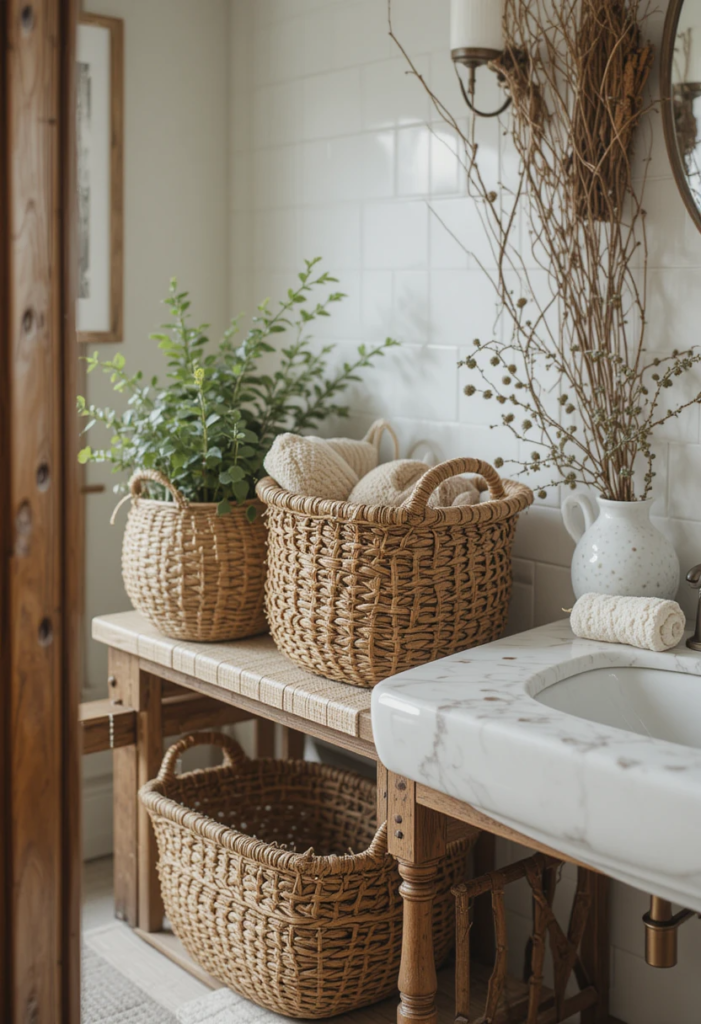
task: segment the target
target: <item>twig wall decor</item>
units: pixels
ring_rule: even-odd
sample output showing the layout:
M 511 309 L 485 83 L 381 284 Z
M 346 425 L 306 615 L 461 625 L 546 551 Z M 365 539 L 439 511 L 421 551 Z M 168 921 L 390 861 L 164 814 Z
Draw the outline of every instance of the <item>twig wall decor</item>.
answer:
M 471 373 L 464 392 L 472 401 L 493 400 L 502 407 L 493 425 L 507 427 L 517 439 L 534 447 L 521 466 L 524 473 L 547 471 L 548 484 L 590 485 L 605 498 L 628 501 L 649 496 L 654 476 L 653 430 L 701 396 L 668 401 L 667 390 L 701 358 L 695 350 L 670 354 L 664 338 L 656 342 L 659 351 L 646 352 L 647 250 L 643 196 L 650 152 L 639 160 L 633 174 L 632 159 L 641 124 L 653 105 L 644 101 L 644 90 L 653 60 L 653 49 L 642 41 L 645 18 L 641 0 L 504 0 L 504 52 L 492 66 L 504 76 L 513 102 L 503 120 L 520 165 L 514 182 L 490 182 L 482 171 L 474 118 L 466 131 L 427 84 L 392 28 L 392 2 L 388 0 L 390 34 L 442 117 L 460 140 L 468 193 L 476 203 L 492 251 L 493 271 L 457 238 L 492 283 L 505 330 L 497 323 L 494 336 L 475 340 L 474 352 L 463 364 Z M 521 242 L 521 223 L 528 234 Z

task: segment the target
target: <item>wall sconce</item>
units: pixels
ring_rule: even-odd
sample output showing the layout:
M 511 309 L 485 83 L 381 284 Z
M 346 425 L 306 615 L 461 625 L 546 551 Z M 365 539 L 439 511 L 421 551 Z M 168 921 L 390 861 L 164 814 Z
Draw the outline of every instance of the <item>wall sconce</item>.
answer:
M 510 96 L 499 109 L 489 113 L 480 110 L 475 106 L 476 69 L 500 57 L 504 49 L 503 26 L 503 3 L 499 0 L 451 0 L 451 54 L 465 102 L 476 115 L 484 117 L 494 117 L 504 112 L 512 102 Z M 468 68 L 467 86 L 460 75 L 458 64 Z M 499 82 L 504 81 L 503 76 L 499 75 Z

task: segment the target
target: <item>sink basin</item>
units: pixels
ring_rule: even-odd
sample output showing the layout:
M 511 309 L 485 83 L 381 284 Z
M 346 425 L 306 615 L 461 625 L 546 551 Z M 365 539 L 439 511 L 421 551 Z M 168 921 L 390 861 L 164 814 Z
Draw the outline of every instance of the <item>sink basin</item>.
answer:
M 599 668 L 572 676 L 546 688 L 536 695 L 537 702 L 558 711 L 604 725 L 678 744 L 701 749 L 701 679 L 690 674 L 642 667 L 622 666 L 615 668 Z
M 612 877 L 701 913 L 701 656 L 683 646 L 662 654 L 578 639 L 564 621 L 485 645 L 392 677 L 374 689 L 372 699 L 373 730 L 379 757 L 388 769 L 465 802 L 502 823 Z

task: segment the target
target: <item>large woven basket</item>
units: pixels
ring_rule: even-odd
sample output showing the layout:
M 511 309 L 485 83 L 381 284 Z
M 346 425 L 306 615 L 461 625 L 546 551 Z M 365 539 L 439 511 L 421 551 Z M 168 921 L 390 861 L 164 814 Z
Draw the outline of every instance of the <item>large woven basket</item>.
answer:
M 269 476 L 258 483 L 257 494 L 267 504 L 268 544 L 267 612 L 271 633 L 279 649 L 296 662 L 323 676 L 368 688 L 396 673 L 498 638 L 505 627 L 512 584 L 511 552 L 518 514 L 533 502 L 533 492 L 522 483 L 501 479 L 493 467 L 478 459 L 464 458 L 448 461 L 425 472 L 409 500 L 399 507 L 366 506 L 296 495 L 281 488 Z M 427 499 L 442 481 L 459 473 L 479 473 L 489 486 L 490 500 L 476 505 L 430 509 Z
M 159 853 L 158 869 L 166 913 L 174 931 L 190 954 L 206 971 L 242 995 L 271 1010 L 291 1017 L 324 1019 L 376 1002 L 396 992 L 401 949 L 402 903 L 397 863 L 387 852 L 386 823 L 376 830 L 376 785 L 365 778 L 324 765 L 300 761 L 248 760 L 236 742 L 218 733 L 202 733 L 183 738 L 167 751 L 157 779 L 143 786 L 139 795 L 153 822 Z M 466 877 L 467 859 L 473 836 L 450 843 L 441 870 L 434 912 L 434 936 L 437 964 L 446 958 L 454 943 L 454 909 L 450 887 Z M 224 763 L 219 767 L 175 775 L 176 760 L 188 747 L 209 742 L 224 748 Z
M 168 637 L 195 642 L 210 642 L 239 639 L 268 631 L 264 608 L 264 589 L 266 570 L 266 530 L 261 502 L 254 501 L 234 506 L 227 515 L 219 516 L 214 503 L 189 503 L 166 477 L 156 471 L 146 470 L 134 474 L 129 483 L 132 502 L 124 535 L 122 553 L 122 570 L 125 589 L 134 606 Z M 145 481 L 153 481 L 168 489 L 174 501 L 152 500 L 141 495 Z M 253 522 L 248 521 L 246 512 L 254 504 L 259 512 Z

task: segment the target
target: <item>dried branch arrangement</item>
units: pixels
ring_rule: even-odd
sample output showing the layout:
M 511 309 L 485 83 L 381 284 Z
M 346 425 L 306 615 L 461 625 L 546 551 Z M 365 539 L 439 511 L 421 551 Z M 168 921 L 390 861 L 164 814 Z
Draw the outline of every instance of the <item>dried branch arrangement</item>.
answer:
M 472 372 L 464 393 L 473 401 L 489 399 L 503 407 L 499 422 L 534 450 L 520 463 L 522 473 L 546 472 L 547 484 L 589 485 L 607 499 L 630 501 L 649 497 L 654 477 L 652 443 L 654 429 L 700 399 L 701 394 L 670 402 L 668 391 L 701 357 L 694 349 L 662 356 L 646 350 L 647 252 L 643 195 L 649 156 L 640 160 L 637 181 L 632 172 L 633 153 L 643 120 L 652 108 L 644 102 L 644 89 L 653 60 L 653 49 L 643 42 L 644 15 L 640 0 L 505 0 L 505 49 L 494 69 L 502 75 L 514 103 L 505 117 L 519 167 L 513 181 L 490 182 L 481 168 L 474 119 L 466 131 L 431 89 L 392 29 L 392 2 L 388 0 L 390 34 L 441 116 L 458 137 L 469 194 L 476 202 L 493 257 L 482 261 L 463 244 L 495 288 L 498 312 L 494 337 L 474 340 L 474 352 L 463 363 Z

